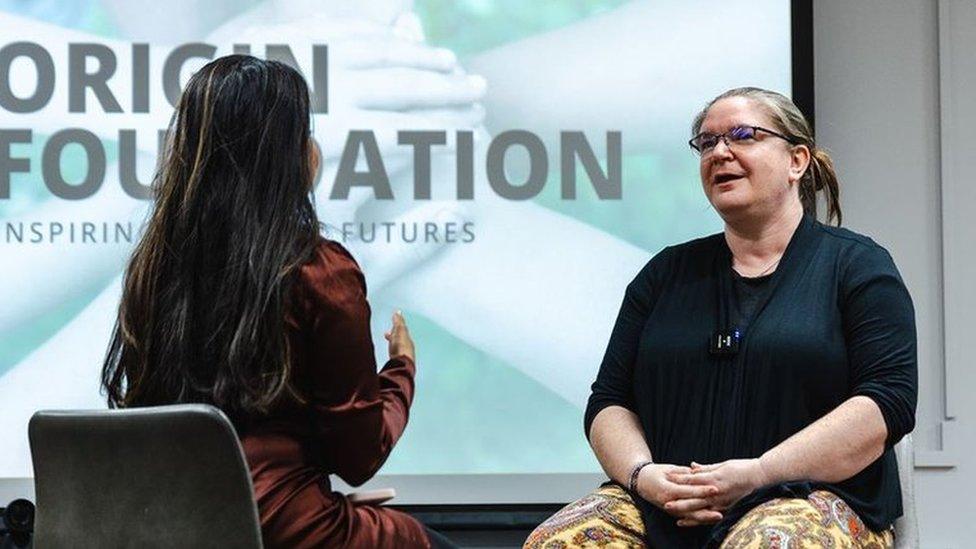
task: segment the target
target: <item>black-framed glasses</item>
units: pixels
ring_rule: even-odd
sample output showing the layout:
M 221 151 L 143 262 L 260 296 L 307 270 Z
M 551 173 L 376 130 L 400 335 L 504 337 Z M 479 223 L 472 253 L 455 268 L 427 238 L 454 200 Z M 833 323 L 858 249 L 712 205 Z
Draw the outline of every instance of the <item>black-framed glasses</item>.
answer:
M 757 126 L 736 126 L 722 134 L 713 134 L 704 132 L 700 133 L 694 137 L 688 142 L 692 149 L 701 155 L 708 153 L 718 144 L 719 140 L 725 141 L 726 146 L 731 147 L 733 143 L 746 143 L 755 139 L 758 132 L 763 132 L 785 140 L 794 145 L 799 144 L 796 140 L 787 136 L 772 130 Z

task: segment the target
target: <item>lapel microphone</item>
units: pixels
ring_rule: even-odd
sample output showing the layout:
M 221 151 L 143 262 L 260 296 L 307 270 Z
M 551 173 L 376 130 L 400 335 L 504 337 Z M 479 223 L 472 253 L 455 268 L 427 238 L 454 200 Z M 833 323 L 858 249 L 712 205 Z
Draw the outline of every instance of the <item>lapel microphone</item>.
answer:
M 727 357 L 735 356 L 739 349 L 741 337 L 741 333 L 737 328 L 726 330 L 719 330 L 713 333 L 709 341 L 709 353 L 714 356 Z

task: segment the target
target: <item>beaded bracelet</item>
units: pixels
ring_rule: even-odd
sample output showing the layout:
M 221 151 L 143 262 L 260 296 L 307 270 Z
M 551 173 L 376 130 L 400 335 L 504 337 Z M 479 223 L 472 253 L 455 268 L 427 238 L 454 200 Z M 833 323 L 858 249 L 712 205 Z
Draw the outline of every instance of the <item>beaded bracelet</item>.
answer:
M 652 464 L 652 461 L 646 461 L 636 465 L 632 470 L 629 480 L 628 487 L 631 492 L 636 492 L 637 484 L 638 477 L 641 470 L 648 465 Z

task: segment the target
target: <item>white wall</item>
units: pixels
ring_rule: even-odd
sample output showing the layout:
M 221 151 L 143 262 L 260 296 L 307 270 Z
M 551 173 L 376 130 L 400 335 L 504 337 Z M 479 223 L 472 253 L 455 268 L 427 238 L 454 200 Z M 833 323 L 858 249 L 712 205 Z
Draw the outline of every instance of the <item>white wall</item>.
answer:
M 917 502 L 923 548 L 968 547 L 976 536 L 973 498 L 976 493 L 976 441 L 971 436 L 976 418 L 976 399 L 962 399 L 976 387 L 976 371 L 971 366 L 973 354 L 963 352 L 963 328 L 976 325 L 976 294 L 967 286 L 976 280 L 974 229 L 965 217 L 976 214 L 976 187 L 966 164 L 976 158 L 976 62 L 970 53 L 976 49 L 976 3 L 971 0 L 817 0 L 814 5 L 816 119 L 819 143 L 832 152 L 839 175 L 846 227 L 869 235 L 890 250 L 914 298 L 919 341 L 920 397 L 916 432 Z

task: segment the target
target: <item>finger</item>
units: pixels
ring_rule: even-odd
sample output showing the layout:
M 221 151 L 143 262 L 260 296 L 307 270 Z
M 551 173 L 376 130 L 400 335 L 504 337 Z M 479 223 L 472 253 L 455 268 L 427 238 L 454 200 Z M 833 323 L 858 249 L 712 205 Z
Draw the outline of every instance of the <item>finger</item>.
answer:
M 440 108 L 451 105 L 465 105 L 480 101 L 485 94 L 487 83 L 483 77 L 475 75 L 442 74 L 436 72 L 402 68 L 395 68 L 371 71 L 363 71 L 357 75 L 359 79 L 356 103 L 360 108 L 379 110 L 400 110 L 412 108 Z M 390 81 L 398 82 L 396 86 L 390 87 Z
M 343 65 L 350 68 L 363 69 L 390 67 L 401 67 L 442 72 L 452 72 L 457 66 L 457 56 L 450 50 L 443 48 L 437 48 L 406 42 L 402 40 L 386 40 L 367 48 L 355 47 L 351 44 L 348 51 L 343 51 Z
M 671 484 L 666 490 L 666 500 L 670 501 L 684 499 L 707 498 L 719 493 L 719 489 L 711 485 L 693 485 Z
M 396 19 L 393 26 L 394 34 L 403 39 L 412 42 L 419 43 L 425 41 L 425 36 L 421 19 L 417 14 L 411 11 L 401 12 Z
M 711 471 L 719 467 L 722 464 L 699 464 L 695 462 L 692 462 L 691 467 L 695 472 L 706 472 Z
M 385 128 L 392 128 L 390 145 L 407 151 L 412 161 L 412 153 L 409 148 L 404 148 L 398 141 L 400 129 L 418 130 L 434 130 L 445 131 L 450 134 L 458 130 L 474 130 L 484 121 L 486 113 L 484 106 L 478 102 L 466 102 L 461 104 L 429 105 L 422 105 L 394 110 L 383 110 L 372 107 L 356 109 L 343 119 L 338 113 L 330 120 L 324 120 L 325 127 L 331 129 L 330 123 L 341 126 L 335 133 L 333 140 L 342 145 L 349 130 L 367 127 L 374 128 L 374 131 Z M 437 146 L 444 150 L 453 150 L 454 144 L 450 139 L 447 144 Z M 383 145 L 381 138 L 385 135 L 381 133 L 377 137 L 378 144 Z
M 723 516 L 722 514 L 716 511 L 708 510 L 700 510 L 692 513 L 678 520 L 676 525 L 684 527 L 697 526 L 716 523 L 722 520 Z
M 716 482 L 715 475 L 711 473 L 678 473 L 680 474 L 668 475 L 668 480 L 676 484 L 702 485 L 707 484 L 715 484 Z
M 687 474 L 691 472 L 691 470 L 689 467 L 681 466 L 670 466 L 665 472 L 666 475 L 679 474 Z
M 710 509 L 721 512 L 731 507 L 734 502 L 730 500 L 726 499 L 722 499 L 721 495 L 710 499 L 711 503 Z
M 480 103 L 472 103 L 444 108 L 420 108 L 398 111 L 404 124 L 410 124 L 401 127 L 412 129 L 424 129 L 411 123 L 415 120 L 429 127 L 453 133 L 449 130 L 470 130 L 483 123 L 485 119 L 486 113 L 484 106 Z M 454 143 L 450 142 L 440 147 L 454 148 Z
M 667 502 L 664 506 L 664 510 L 669 513 L 676 516 L 682 515 L 686 515 L 694 511 L 711 508 L 712 506 L 711 500 L 704 498 L 694 498 L 690 499 L 680 499 Z
M 718 485 L 718 480 L 714 473 L 706 472 L 702 473 L 683 474 L 673 475 L 673 481 L 675 484 L 688 485 Z
M 399 309 L 395 311 L 393 316 L 394 320 L 394 324 L 398 330 L 407 331 L 407 327 L 401 310 Z
M 704 523 L 713 523 L 722 520 L 723 514 L 712 509 L 703 509 L 697 511 L 691 512 L 688 516 L 689 519 Z
M 694 475 L 691 470 L 686 468 L 685 470 L 681 471 L 667 471 L 665 474 L 666 479 L 674 483 L 687 484 L 687 480 Z

